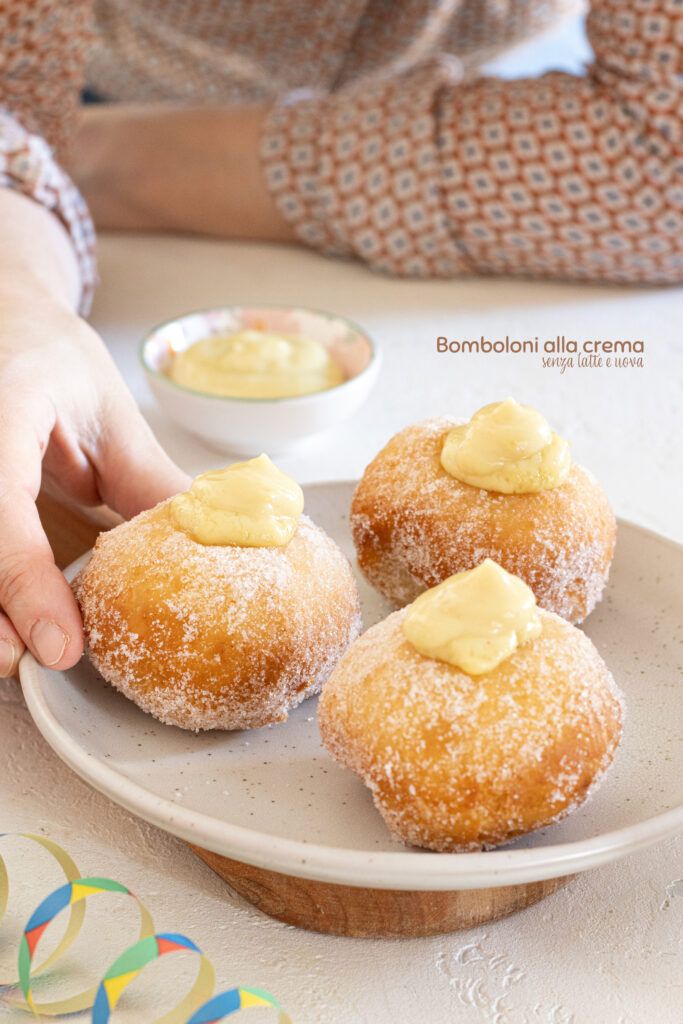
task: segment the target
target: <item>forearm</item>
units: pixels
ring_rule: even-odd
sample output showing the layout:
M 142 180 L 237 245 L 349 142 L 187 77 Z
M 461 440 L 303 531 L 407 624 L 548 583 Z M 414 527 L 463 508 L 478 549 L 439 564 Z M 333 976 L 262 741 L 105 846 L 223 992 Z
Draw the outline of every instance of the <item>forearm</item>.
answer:
M 280 241 L 294 240 L 292 229 L 278 213 L 267 188 L 258 156 L 264 108 L 183 108 L 116 104 L 84 108 L 72 158 L 71 174 L 84 195 L 98 228 L 191 232 L 212 236 Z
M 43 206 L 15 190 L 0 187 L 0 298 L 0 321 L 10 308 L 15 311 L 24 305 L 28 316 L 34 303 L 41 299 L 74 311 L 80 298 L 81 282 L 77 258 L 69 235 L 57 217 Z

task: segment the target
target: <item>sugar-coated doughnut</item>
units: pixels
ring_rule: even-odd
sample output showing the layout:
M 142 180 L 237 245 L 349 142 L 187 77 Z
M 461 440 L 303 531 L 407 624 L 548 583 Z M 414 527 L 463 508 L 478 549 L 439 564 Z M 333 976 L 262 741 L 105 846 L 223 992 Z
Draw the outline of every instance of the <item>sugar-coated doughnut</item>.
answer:
M 254 728 L 286 719 L 288 711 L 319 690 L 345 649 L 361 630 L 357 588 L 348 562 L 334 541 L 303 515 L 292 538 L 284 547 L 205 546 L 175 527 L 167 501 L 99 537 L 90 560 L 73 584 L 83 617 L 89 658 L 105 679 L 161 722 L 192 730 Z
M 440 416 L 408 427 L 393 437 L 366 469 L 352 499 L 350 523 L 361 571 L 375 588 L 398 606 L 406 605 L 422 592 L 458 572 L 475 567 L 488 556 L 531 587 L 540 606 L 576 623 L 585 618 L 598 602 L 606 581 L 614 549 L 616 529 L 615 517 L 604 491 L 592 474 L 573 462 L 565 482 L 549 490 L 518 494 L 502 494 L 466 484 L 446 473 L 440 462 L 441 447 L 450 429 L 461 421 Z
M 471 676 L 448 663 L 418 654 L 401 629 L 407 610 L 401 609 L 367 631 L 347 650 L 323 689 L 317 714 L 323 743 L 336 760 L 359 775 L 372 792 L 375 804 L 394 835 L 408 843 L 440 851 L 473 851 L 506 843 L 521 835 L 560 820 L 586 800 L 611 763 L 621 735 L 623 708 L 621 695 L 600 656 L 586 635 L 557 615 L 540 610 L 542 632 L 484 675 Z

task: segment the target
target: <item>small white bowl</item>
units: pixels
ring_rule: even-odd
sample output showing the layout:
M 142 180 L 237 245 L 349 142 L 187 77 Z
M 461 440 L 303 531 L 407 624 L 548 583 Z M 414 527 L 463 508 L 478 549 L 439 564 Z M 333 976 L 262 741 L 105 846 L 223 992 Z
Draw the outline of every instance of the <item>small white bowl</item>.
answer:
M 352 416 L 368 396 L 377 378 L 381 361 L 380 353 L 367 334 L 351 321 L 333 314 L 297 307 L 230 307 L 192 313 L 165 323 L 154 329 L 142 342 L 139 354 L 152 392 L 166 414 L 177 423 L 215 448 L 238 455 L 253 456 L 265 451 L 274 456 L 289 451 L 302 441 L 318 435 Z M 261 399 L 216 396 L 186 388 L 171 380 L 167 375 L 173 356 L 205 337 L 253 328 L 309 338 L 323 344 L 342 370 L 346 379 L 340 384 L 326 390 L 300 396 Z

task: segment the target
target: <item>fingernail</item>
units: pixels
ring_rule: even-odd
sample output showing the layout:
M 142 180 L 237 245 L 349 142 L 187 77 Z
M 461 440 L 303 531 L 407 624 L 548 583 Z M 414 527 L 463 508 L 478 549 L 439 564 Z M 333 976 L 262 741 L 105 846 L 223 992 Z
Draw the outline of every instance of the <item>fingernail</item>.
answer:
M 11 640 L 4 638 L 0 638 L 0 677 L 8 677 L 13 673 L 17 651 L 16 646 Z
M 47 620 L 38 620 L 32 627 L 30 636 L 32 645 L 40 660 L 44 666 L 49 667 L 59 662 L 63 655 L 70 637 L 55 623 Z

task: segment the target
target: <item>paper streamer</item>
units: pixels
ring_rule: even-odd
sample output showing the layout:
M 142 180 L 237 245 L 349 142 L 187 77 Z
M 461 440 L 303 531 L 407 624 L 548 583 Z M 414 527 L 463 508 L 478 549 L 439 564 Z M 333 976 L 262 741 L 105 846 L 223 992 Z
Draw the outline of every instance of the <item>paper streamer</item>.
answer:
M 96 877 L 80 877 L 55 890 L 34 911 L 24 930 L 19 951 L 19 981 L 28 1007 L 36 1012 L 53 1015 L 75 1012 L 92 1007 L 98 986 L 63 1000 L 39 1003 L 34 1002 L 31 990 L 31 967 L 34 954 L 40 938 L 50 922 L 65 908 L 83 901 L 92 895 L 104 893 L 119 893 L 128 895 L 136 901 L 141 916 L 140 939 L 154 934 L 154 925 L 150 914 L 141 902 L 125 886 L 111 879 Z
M 271 1006 L 279 1011 L 279 1024 L 292 1024 L 291 1020 L 278 1003 L 268 992 L 258 988 L 235 988 L 214 996 L 193 1014 L 186 1024 L 213 1024 L 228 1017 L 242 1008 L 258 1006 Z
M 141 972 L 149 962 L 170 953 L 190 950 L 200 955 L 200 966 L 197 978 L 188 995 L 172 1010 L 162 1017 L 156 1019 L 152 1024 L 184 1024 L 188 1014 L 213 992 L 215 977 L 213 966 L 193 941 L 177 933 L 159 933 L 140 940 L 123 953 L 108 970 L 97 990 L 92 1013 L 92 1024 L 107 1024 L 111 1013 L 124 990 Z
M 20 983 L 26 1002 L 8 1000 L 10 1005 L 51 1016 L 75 1013 L 92 1007 L 92 1024 L 108 1024 L 111 1013 L 124 990 L 151 961 L 172 952 L 190 951 L 200 957 L 198 975 L 190 991 L 178 1005 L 151 1024 L 215 1024 L 241 1009 L 258 1006 L 269 1006 L 278 1011 L 279 1024 L 292 1024 L 290 1017 L 267 991 L 254 987 L 234 988 L 212 996 L 215 978 L 213 965 L 192 940 L 180 934 L 167 932 L 156 934 L 150 913 L 131 891 L 117 881 L 100 877 L 82 877 L 73 860 L 58 844 L 42 836 L 31 833 L 0 833 L 0 838 L 24 838 L 39 844 L 56 859 L 68 882 L 55 890 L 35 909 L 26 926 L 20 943 L 18 978 L 0 980 L 0 987 L 10 987 Z M 97 986 L 70 998 L 57 1001 L 37 1003 L 33 1000 L 31 983 L 34 978 L 62 957 L 78 936 L 85 914 L 85 901 L 89 896 L 104 893 L 121 893 L 132 897 L 137 903 L 141 918 L 139 939 L 120 955 Z M 52 920 L 68 907 L 70 911 L 65 933 L 54 951 L 38 966 L 34 965 L 36 949 L 42 935 Z M 6 865 L 0 855 L 0 924 L 6 909 L 9 896 L 9 881 Z
M 32 969 L 31 974 L 33 976 L 47 969 L 63 956 L 76 938 L 80 930 L 85 914 L 85 904 L 80 903 L 71 905 L 71 910 L 65 933 L 60 942 L 46 960 Z M 68 881 L 73 881 L 80 877 L 80 872 L 71 857 L 58 845 L 45 837 L 30 833 L 19 833 L 17 834 L 0 834 L 0 839 L 11 838 L 24 838 L 39 844 L 56 860 Z M 0 922 L 5 912 L 9 895 L 9 882 L 5 863 L 0 856 Z M 19 981 L 19 975 L 0 979 L 0 986 L 15 986 Z

